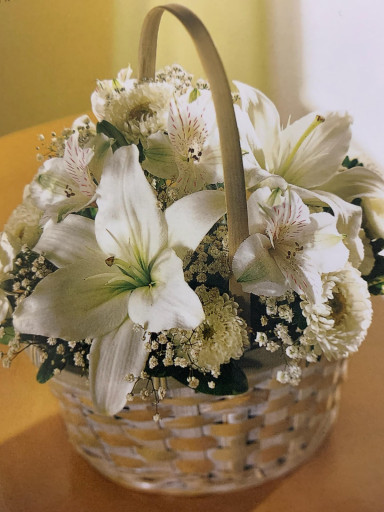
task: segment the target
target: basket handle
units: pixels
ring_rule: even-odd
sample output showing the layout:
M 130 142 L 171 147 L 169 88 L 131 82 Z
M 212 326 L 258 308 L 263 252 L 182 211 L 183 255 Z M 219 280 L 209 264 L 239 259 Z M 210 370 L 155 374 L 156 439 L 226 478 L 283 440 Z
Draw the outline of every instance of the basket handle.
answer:
M 158 32 L 161 18 L 164 11 L 170 12 L 183 24 L 193 41 L 207 77 L 210 84 L 216 115 L 219 132 L 223 166 L 227 212 L 229 255 L 230 263 L 239 245 L 249 236 L 246 198 L 245 183 L 238 129 L 236 121 L 231 93 L 227 77 L 222 62 L 211 37 L 205 26 L 197 16 L 186 7 L 176 4 L 169 4 L 153 8 L 147 15 L 143 23 L 139 49 L 139 80 L 153 79 L 155 75 L 155 68 Z M 230 283 L 231 292 L 238 297 L 242 297 L 247 305 L 249 302 L 249 295 L 244 293 L 238 283 L 233 278 Z M 246 304 L 241 304 L 243 308 Z

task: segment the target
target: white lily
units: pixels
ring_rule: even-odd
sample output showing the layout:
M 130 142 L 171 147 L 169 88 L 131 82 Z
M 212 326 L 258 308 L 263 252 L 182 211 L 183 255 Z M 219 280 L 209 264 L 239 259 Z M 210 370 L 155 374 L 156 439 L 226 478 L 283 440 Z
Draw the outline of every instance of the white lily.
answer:
M 233 273 L 245 292 L 261 295 L 282 296 L 289 288 L 315 302 L 321 300 L 322 288 L 321 273 L 339 270 L 344 266 L 348 258 L 348 252 L 342 241 L 342 237 L 337 231 L 334 216 L 324 212 L 311 214 L 297 193 L 289 190 L 285 197 L 280 198 L 280 203 L 276 204 L 276 192 L 272 193 L 269 188 L 263 187 L 254 192 L 248 200 L 248 209 L 250 236 L 240 245 L 233 259 Z
M 145 177 L 138 161 L 138 149 L 134 146 L 120 148 L 106 161 L 98 191 L 98 213 L 95 221 L 71 214 L 60 224 L 48 223 L 36 248 L 60 268 L 40 282 L 34 291 L 18 308 L 14 316 L 16 328 L 21 332 L 57 337 L 68 340 L 93 339 L 90 357 L 90 384 L 94 401 L 99 411 L 109 414 L 117 413 L 125 404 L 126 395 L 132 388 L 133 384 L 123 379 L 128 374 L 140 375 L 147 357 L 143 339 L 146 331 L 159 331 L 176 327 L 191 329 L 199 325 L 205 316 L 198 297 L 184 280 L 181 256 L 189 249 L 194 250 L 209 229 L 225 212 L 225 197 L 220 191 L 202 191 L 175 202 L 164 214 L 158 207 L 156 197 Z
M 280 117 L 273 103 L 259 91 L 247 85 L 236 82 L 240 95 L 242 108 L 250 117 L 253 130 L 248 129 L 247 135 L 254 158 L 254 171 L 246 173 L 247 185 L 251 190 L 261 186 L 279 187 L 285 189 L 289 183 L 291 189 L 296 191 L 307 204 L 331 207 L 337 219 L 338 230 L 347 235 L 345 241 L 351 253 L 351 260 L 356 267 L 363 258 L 363 250 L 359 235 L 361 223 L 361 208 L 348 202 L 357 197 L 361 198 L 377 196 L 378 189 L 384 193 L 384 178 L 373 171 L 360 166 L 347 170 L 340 170 L 342 162 L 347 152 L 351 137 L 351 118 L 346 114 L 330 113 L 323 116 L 314 114 L 307 115 L 283 129 L 280 126 Z M 263 167 L 262 172 L 257 166 Z
M 81 148 L 78 141 L 79 133 L 77 132 L 66 141 L 65 150 L 63 158 L 53 158 L 46 161 L 40 169 L 30 186 L 30 196 L 36 206 L 44 212 L 42 218 L 43 224 L 50 219 L 59 222 L 70 213 L 79 211 L 95 201 L 97 184 L 95 179 L 100 180 L 100 163 L 106 155 L 107 150 L 110 146 L 109 142 L 105 136 L 99 135 L 93 140 L 93 147 Z

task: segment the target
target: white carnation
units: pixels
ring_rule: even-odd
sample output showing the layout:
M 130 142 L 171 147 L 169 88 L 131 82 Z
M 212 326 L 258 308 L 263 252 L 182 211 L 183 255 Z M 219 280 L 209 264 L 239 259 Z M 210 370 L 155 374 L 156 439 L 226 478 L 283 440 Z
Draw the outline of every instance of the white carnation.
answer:
M 313 352 L 318 355 L 323 354 L 329 360 L 345 357 L 356 351 L 365 337 L 372 318 L 372 308 L 367 283 L 362 279 L 359 271 L 350 265 L 340 271 L 323 275 L 323 293 L 322 302 L 316 305 L 312 304 L 305 300 L 301 302 L 302 311 L 308 324 L 300 341 L 307 346 L 313 346 Z

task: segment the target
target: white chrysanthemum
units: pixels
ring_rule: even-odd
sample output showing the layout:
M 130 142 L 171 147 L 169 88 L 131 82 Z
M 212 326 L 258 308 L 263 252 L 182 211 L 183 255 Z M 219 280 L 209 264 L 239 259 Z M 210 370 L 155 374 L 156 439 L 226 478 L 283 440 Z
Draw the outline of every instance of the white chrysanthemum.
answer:
M 4 227 L 4 231 L 10 234 L 14 237 L 19 240 L 22 245 L 26 245 L 31 248 L 36 244 L 41 234 L 42 230 L 40 226 L 40 222 L 42 211 L 35 206 L 30 199 L 28 190 L 26 186 L 26 193 L 23 202 L 14 209 Z
M 323 295 L 322 302 L 316 305 L 312 304 L 306 300 L 301 301 L 302 312 L 308 324 L 301 338 L 301 342 L 308 346 L 313 346 L 313 351 L 318 355 L 323 354 L 329 360 L 345 357 L 356 351 L 365 337 L 372 318 L 372 307 L 366 282 L 362 279 L 359 271 L 352 266 L 348 266 L 341 271 L 323 275 Z
M 112 124 L 123 133 L 129 143 L 137 143 L 153 133 L 167 130 L 169 103 L 172 97 L 173 87 L 167 83 L 144 82 L 139 83 L 135 80 L 126 80 L 122 86 L 119 81 L 101 81 L 92 96 L 93 111 L 100 122 L 104 119 Z
M 238 306 L 234 300 L 226 294 L 221 295 L 217 288 L 208 289 L 204 286 L 200 286 L 196 290 L 202 302 L 205 315 L 205 320 L 188 337 L 188 342 L 179 347 L 180 352 L 191 359 L 200 370 L 218 373 L 220 369 L 220 365 L 229 363 L 231 359 L 239 359 L 243 354 L 244 350 L 249 344 L 245 321 L 238 316 Z

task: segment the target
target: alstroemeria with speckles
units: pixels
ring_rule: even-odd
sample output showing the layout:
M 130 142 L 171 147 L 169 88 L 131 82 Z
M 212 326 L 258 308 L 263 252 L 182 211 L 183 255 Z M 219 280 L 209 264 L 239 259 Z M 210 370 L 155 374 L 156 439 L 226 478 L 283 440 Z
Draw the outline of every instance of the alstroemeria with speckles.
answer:
M 70 213 L 78 212 L 95 201 L 97 183 L 100 178 L 99 174 L 100 170 L 99 160 L 104 158 L 110 145 L 106 137 L 99 135 L 95 138 L 91 147 L 82 148 L 79 144 L 79 133 L 75 132 L 66 142 L 63 158 L 53 158 L 46 161 L 33 181 L 30 186 L 30 196 L 35 205 L 43 211 L 42 224 L 51 219 L 57 223 Z M 92 160 L 94 165 L 90 166 Z
M 194 101 L 190 101 L 190 94 L 185 94 L 170 101 L 167 133 L 160 131 L 148 137 L 147 143 L 144 151 L 146 158 L 143 163 L 143 167 L 155 176 L 175 181 L 173 186 L 178 190 L 179 197 L 202 189 L 208 184 L 214 184 L 223 181 L 222 163 L 219 138 L 214 107 L 210 91 L 202 91 Z
M 312 302 L 319 302 L 322 292 L 321 273 L 339 270 L 344 266 L 348 258 L 348 251 L 342 242 L 343 237 L 337 232 L 335 219 L 332 215 L 323 212 L 312 214 L 296 192 L 288 190 L 284 197 L 276 196 L 276 191 L 272 196 L 269 188 L 265 187 L 254 192 L 248 200 L 248 209 L 250 236 L 240 245 L 233 259 L 233 272 L 238 282 L 240 282 L 244 291 L 258 295 L 282 296 L 289 288 L 306 297 Z

